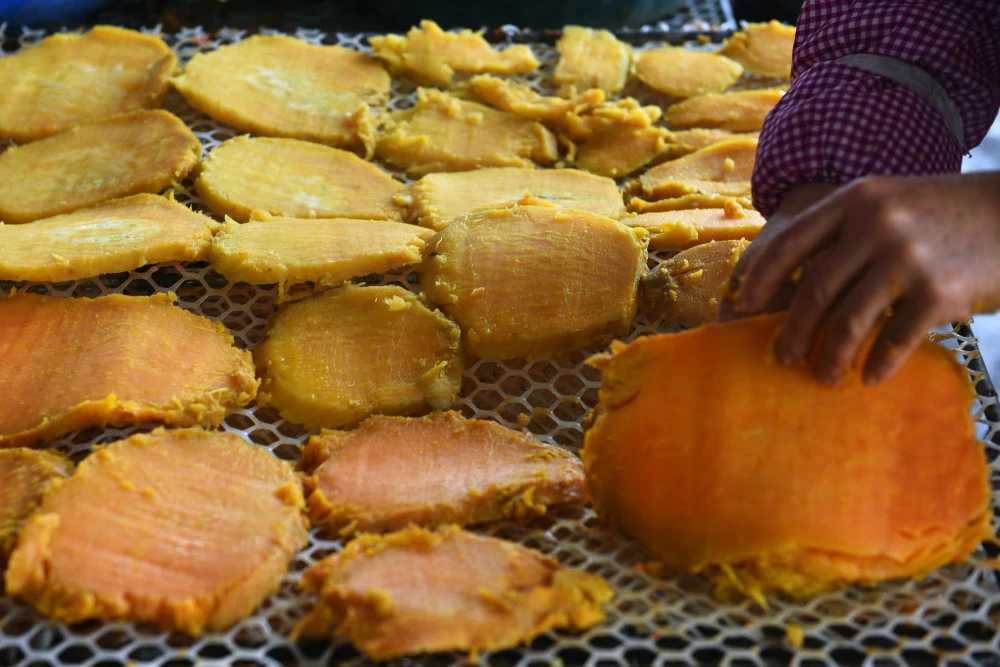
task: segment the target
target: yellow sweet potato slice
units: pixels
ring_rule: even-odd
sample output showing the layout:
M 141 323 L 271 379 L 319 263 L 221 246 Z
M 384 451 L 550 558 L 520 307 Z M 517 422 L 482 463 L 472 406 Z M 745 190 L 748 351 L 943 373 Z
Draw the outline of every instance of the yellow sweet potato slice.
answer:
M 642 298 L 644 307 L 651 317 L 669 323 L 691 328 L 715 321 L 718 316 L 720 302 L 734 266 L 750 242 L 744 239 L 713 241 L 695 246 L 678 254 L 646 274 L 642 279 Z
M 0 105 L 0 137 L 26 143 L 53 135 L 76 125 L 98 121 L 116 115 L 160 106 L 169 90 L 168 81 L 176 66 L 176 57 L 163 41 L 155 36 L 108 26 L 98 26 L 84 34 L 54 34 L 15 55 L 0 58 L 0 88 L 3 92 L 3 101 Z
M 784 93 L 783 89 L 766 89 L 735 92 L 722 95 L 709 94 L 687 99 L 672 105 L 666 110 L 666 120 L 671 125 L 680 128 L 704 127 L 721 129 L 736 132 L 746 132 L 760 130 L 767 114 L 781 98 Z
M 672 250 L 685 249 L 712 241 L 747 239 L 753 240 L 766 221 L 758 212 L 745 209 L 736 202 L 729 199 L 722 208 L 691 209 L 674 211 L 653 212 L 622 218 L 621 221 L 631 227 L 643 227 L 650 233 L 649 244 L 650 249 L 667 249 Z
M 748 194 L 740 196 L 729 196 L 717 194 L 695 193 L 674 198 L 651 201 L 647 201 L 637 197 L 631 198 L 627 205 L 628 211 L 641 214 L 664 211 L 678 211 L 691 209 L 712 208 L 723 208 L 731 202 L 738 205 L 744 209 L 753 210 L 752 198 Z
M 198 163 L 201 153 L 200 142 L 180 119 L 163 110 L 135 112 L 72 128 L 54 136 L 27 145 L 10 147 L 0 155 L 0 222 L 22 223 L 69 212 L 115 198 L 141 193 L 158 193 L 176 181 L 182 180 Z
M 478 212 L 453 220 L 433 243 L 420 277 L 426 294 L 458 322 L 462 330 L 465 350 L 474 356 L 508 358 L 558 354 L 628 332 L 636 310 L 636 282 L 646 267 L 646 232 L 634 230 L 614 220 L 586 212 L 535 206 L 521 206 Z
M 80 428 L 92 426 L 122 426 L 155 420 L 173 426 L 217 426 L 228 412 L 253 400 L 258 385 L 249 353 L 233 348 L 233 338 L 223 325 L 192 314 L 173 305 L 174 296 L 130 297 L 114 295 L 93 299 L 58 298 L 25 293 L 0 300 L 0 396 L 6 397 L 0 404 L 0 447 L 31 445 Z
M 743 138 L 758 138 L 759 132 L 737 133 L 724 130 L 703 128 L 688 129 L 670 132 L 668 149 L 666 155 L 667 159 L 675 159 L 724 141 Z
M 346 219 L 315 219 L 275 218 L 269 221 L 252 221 L 242 225 L 229 220 L 213 241 L 211 249 L 212 263 L 216 270 L 232 282 L 245 282 L 253 284 L 279 284 L 281 297 L 287 293 L 287 286 L 310 281 L 321 287 L 335 287 L 354 277 L 384 272 L 420 262 L 427 241 L 434 233 L 430 230 L 399 222 Z
M 310 635 L 335 635 L 346 638 L 371 658 L 379 660 L 420 653 L 459 650 L 473 652 L 513 647 L 553 628 L 584 630 L 604 620 L 602 606 L 612 598 L 612 590 L 602 577 L 564 568 L 540 553 L 500 539 L 469 534 L 454 526 L 435 533 L 414 526 L 386 536 L 365 535 L 349 543 L 343 551 L 318 563 L 304 574 L 302 587 L 318 595 L 316 606 L 296 630 Z
M 660 199 L 698 193 L 737 196 L 750 195 L 750 179 L 752 175 L 758 139 L 742 138 L 719 143 L 677 159 L 663 163 L 647 171 L 629 183 L 629 190 L 648 198 Z
M 364 150 L 370 159 L 374 149 L 377 111 L 386 105 L 391 79 L 379 62 L 357 51 L 341 47 L 314 45 L 293 37 L 256 35 L 206 54 L 196 54 L 172 83 L 193 107 L 243 132 L 308 140 L 345 148 Z
M 155 195 L 141 194 L 107 202 L 93 207 L 23 225 L 0 225 L 0 279 L 19 281 L 65 281 L 131 270 L 153 263 L 207 259 L 213 236 L 220 224 L 170 199 Z
M 20 448 L 10 449 L 0 449 L 0 573 L 15 545 L 23 524 L 37 507 L 53 481 L 68 476 L 73 464 L 61 456 L 51 453 Z M 0 578 L 0 593 L 5 589 Z M 581 488 L 582 484 L 582 471 L 581 467 Z
M 457 32 L 445 32 L 433 21 L 423 20 L 419 28 L 413 27 L 405 36 L 392 34 L 368 38 L 374 53 L 394 73 L 408 76 L 420 84 L 449 86 L 456 71 L 469 73 L 522 74 L 536 70 L 540 64 L 529 47 L 525 45 L 510 46 L 500 52 L 496 50 L 483 38 L 481 33 L 464 30 Z
M 722 596 L 740 591 L 758 597 L 769 589 L 802 596 L 849 583 L 870 584 L 884 579 L 919 576 L 940 565 L 964 560 L 980 540 L 990 535 L 990 497 L 984 453 L 976 439 L 970 409 L 973 392 L 966 372 L 943 347 L 924 341 L 893 377 L 879 384 L 865 385 L 858 372 L 834 388 L 819 384 L 805 365 L 790 367 L 774 362 L 771 349 L 784 316 L 778 314 L 707 326 L 679 334 L 643 337 L 598 362 L 603 374 L 598 417 L 586 436 L 584 455 L 588 487 L 599 516 L 643 541 L 670 570 L 712 575 Z M 721 407 L 705 417 L 706 399 Z
M 583 468 L 578 458 L 562 448 L 541 443 L 529 435 L 508 429 L 492 421 L 464 419 L 459 413 L 450 412 L 418 418 L 373 417 L 351 431 L 325 431 L 309 440 L 299 465 L 312 476 L 305 481 L 312 524 L 325 526 L 332 532 L 398 530 L 412 523 L 420 525 L 475 524 L 507 518 L 525 518 L 544 514 L 548 505 L 583 501 Z
M 512 168 L 486 168 L 465 172 L 428 174 L 412 185 L 406 197 L 410 212 L 410 220 L 436 230 L 444 229 L 453 218 L 479 210 L 511 206 L 521 201 L 526 194 L 560 207 L 590 212 L 612 218 L 620 218 L 625 212 L 621 192 L 612 180 L 569 169 L 555 169 L 543 170 Z
M 605 30 L 596 30 L 579 26 L 570 25 L 564 27 L 560 38 L 556 43 L 559 59 L 553 75 L 553 82 L 561 87 L 561 94 L 573 96 L 576 90 L 599 89 L 610 95 L 620 92 L 627 82 L 632 61 L 632 50 L 629 45 L 620 41 L 611 33 Z
M 750 24 L 745 30 L 735 33 L 717 53 L 739 62 L 748 73 L 765 77 L 790 79 L 795 30 L 795 26 L 787 26 L 773 20 L 768 23 Z
M 459 99 L 437 90 L 419 89 L 417 103 L 413 108 L 390 113 L 390 118 L 378 141 L 376 153 L 380 158 L 415 175 L 439 171 L 461 171 L 484 167 L 533 167 L 535 162 L 548 165 L 559 157 L 555 136 L 542 125 L 513 113 L 495 110 L 480 104 Z
M 688 98 L 711 93 L 720 93 L 728 89 L 739 79 L 743 72 L 743 67 L 737 62 L 723 56 L 685 48 L 668 46 L 663 48 L 636 52 L 634 69 L 636 77 L 652 88 L 672 97 L 681 98 Z
M 227 215 L 241 222 L 247 222 L 255 209 L 273 215 L 307 218 L 401 219 L 401 214 L 391 198 L 405 186 L 378 167 L 349 152 L 309 142 L 284 138 L 254 138 L 243 136 L 225 141 L 208 154 L 194 186 L 201 199 L 219 215 Z
M 460 332 L 455 324 L 439 312 L 431 310 L 413 293 L 396 286 L 363 287 L 349 286 L 291 305 L 272 320 L 267 337 L 254 354 L 263 383 L 259 402 L 275 406 L 286 419 L 315 428 L 336 428 L 352 426 L 372 414 L 409 414 L 450 408 L 460 388 L 463 362 L 459 348 Z
M 568 113 L 555 124 L 558 132 L 574 142 L 584 142 L 600 131 L 620 131 L 632 128 L 648 128 L 662 117 L 662 109 L 654 105 L 643 106 L 633 98 L 625 98 L 619 100 L 607 101 L 590 109 L 576 113 Z
M 110 444 L 87 457 L 68 480 L 56 482 L 36 513 L 26 522 L 6 573 L 7 592 L 20 597 L 54 620 L 71 624 L 89 619 L 118 619 L 152 623 L 164 629 L 197 635 L 206 630 L 224 629 L 251 613 L 267 595 L 277 590 L 293 554 L 307 543 L 301 486 L 291 466 L 232 434 L 195 429 L 159 430 Z
M 568 98 L 541 95 L 526 85 L 488 75 L 477 75 L 461 86 L 460 92 L 501 110 L 508 111 L 532 120 L 547 123 L 557 123 L 569 114 L 583 114 L 605 102 L 605 93 L 598 89 L 592 89 Z
M 611 125 L 594 133 L 578 151 L 575 162 L 576 166 L 592 173 L 613 178 L 627 176 L 669 152 L 670 148 L 669 138 L 671 132 L 659 127 L 620 127 Z

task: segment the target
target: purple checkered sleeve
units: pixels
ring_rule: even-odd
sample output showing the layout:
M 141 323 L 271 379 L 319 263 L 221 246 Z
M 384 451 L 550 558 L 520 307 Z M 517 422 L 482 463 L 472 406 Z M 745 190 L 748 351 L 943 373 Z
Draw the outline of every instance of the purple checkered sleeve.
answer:
M 767 117 L 761 132 L 753 178 L 754 207 L 770 217 L 790 189 L 808 182 L 843 184 L 862 176 L 877 174 L 917 175 L 960 172 L 963 149 L 980 144 L 1000 108 L 1000 0 L 806 0 L 799 15 L 793 58 L 792 86 Z M 941 111 L 907 86 L 862 69 L 832 61 L 846 55 L 860 53 L 888 56 L 911 63 L 925 70 L 942 86 L 962 116 L 964 135 L 962 142 L 949 130 Z

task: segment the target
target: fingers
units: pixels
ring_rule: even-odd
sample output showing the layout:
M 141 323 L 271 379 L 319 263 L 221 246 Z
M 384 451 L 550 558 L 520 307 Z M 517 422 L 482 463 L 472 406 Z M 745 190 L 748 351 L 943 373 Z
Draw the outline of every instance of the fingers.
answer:
M 888 379 L 901 365 L 926 336 L 928 331 L 935 325 L 932 308 L 921 297 L 912 297 L 903 300 L 898 304 L 882 329 L 869 355 L 864 372 L 864 383 L 873 384 Z

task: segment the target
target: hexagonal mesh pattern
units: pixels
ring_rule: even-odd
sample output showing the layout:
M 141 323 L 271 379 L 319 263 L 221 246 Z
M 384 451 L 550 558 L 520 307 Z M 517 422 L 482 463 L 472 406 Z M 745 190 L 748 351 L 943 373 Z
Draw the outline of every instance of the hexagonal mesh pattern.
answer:
M 804 602 L 773 598 L 768 610 L 751 603 L 721 604 L 711 598 L 706 582 L 696 579 L 653 579 L 641 567 L 648 557 L 636 543 L 602 528 L 590 508 L 565 508 L 527 525 L 501 523 L 484 528 L 481 532 L 510 539 L 553 556 L 566 565 L 605 575 L 617 591 L 604 624 L 580 636 L 549 632 L 522 648 L 480 656 L 480 664 L 526 667 L 530 665 L 783 664 L 933 665 L 945 658 L 949 665 L 997 662 L 1000 614 L 1000 586 L 990 561 L 1000 550 L 988 543 L 966 564 L 945 568 L 920 581 L 891 582 L 874 589 L 851 588 Z M 341 642 L 291 643 L 286 636 L 309 602 L 294 589 L 303 569 L 342 546 L 313 534 L 309 547 L 295 557 L 284 585 L 251 616 L 227 632 L 195 639 L 130 624 L 92 622 L 69 627 L 49 622 L 10 597 L 0 597 L 0 667 L 56 665 L 227 665 L 366 664 L 349 646 Z M 583 362 L 597 347 L 554 358 L 525 361 L 474 360 L 466 371 L 458 406 L 467 416 L 493 419 L 514 428 L 526 428 L 540 438 L 576 450 L 582 439 L 581 418 L 596 405 L 599 374 Z M 277 311 L 277 290 L 230 284 L 204 262 L 163 265 L 78 282 L 17 285 L 20 289 L 63 296 L 89 297 L 111 293 L 146 295 L 158 292 L 176 292 L 180 306 L 227 324 L 242 347 L 253 348 L 262 338 L 267 319 Z M 937 336 L 968 367 L 979 394 L 976 406 L 978 432 L 990 461 L 993 489 L 1000 488 L 998 403 L 967 324 Z M 251 407 L 228 416 L 223 427 L 289 461 L 296 460 L 308 431 L 284 421 L 271 408 Z M 208 150 L 235 133 L 189 108 L 174 94 L 166 105 L 192 127 Z M 142 428 L 93 429 L 68 435 L 52 446 L 80 459 L 96 444 L 126 437 Z M 241 32 L 224 31 L 212 37 L 195 29 L 167 37 L 184 62 L 197 52 L 241 39 Z M 300 38 L 368 50 L 362 37 L 301 31 Z M 361 279 L 365 284 L 391 283 L 418 290 L 412 275 L 404 272 Z M 463 656 L 450 654 L 403 661 L 397 664 L 446 665 L 462 661 Z M 392 107 L 410 104 L 413 88 L 403 81 L 395 83 Z M 796 651 L 785 634 L 792 624 L 803 630 L 805 643 Z M 177 187 L 177 198 L 196 207 L 200 204 L 186 183 Z M 629 338 L 658 330 L 640 315 Z M 554 54 L 550 46 L 535 47 L 550 72 Z M 37 41 L 43 34 L 28 31 L 19 39 L 21 45 Z M 545 89 L 544 74 L 525 79 Z M 651 267 L 665 258 L 653 256 Z M 0 284 L 4 292 L 14 285 Z

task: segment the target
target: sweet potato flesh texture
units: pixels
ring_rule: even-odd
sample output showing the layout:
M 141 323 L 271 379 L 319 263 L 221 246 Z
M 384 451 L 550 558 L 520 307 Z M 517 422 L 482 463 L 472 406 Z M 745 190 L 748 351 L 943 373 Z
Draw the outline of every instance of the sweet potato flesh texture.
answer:
M 395 286 L 363 287 L 350 286 L 292 305 L 273 319 L 267 339 L 256 349 L 255 359 L 263 380 L 260 401 L 275 406 L 286 419 L 316 428 L 336 428 L 352 426 L 371 414 L 410 414 L 450 407 L 460 388 L 463 365 L 459 349 L 460 331 L 456 325 L 439 312 L 430 310 L 413 293 Z
M 461 325 L 465 350 L 474 356 L 507 358 L 551 355 L 569 351 L 606 338 L 627 334 L 636 310 L 636 281 L 646 267 L 646 234 L 613 220 L 585 212 L 534 206 L 522 206 L 478 212 L 455 220 L 438 236 L 420 277 L 427 295 Z
M 153 263 L 207 259 L 213 235 L 221 227 L 217 222 L 174 201 L 157 195 L 142 194 L 107 202 L 93 207 L 23 225 L 0 225 L 0 280 L 67 281 L 110 273 L 129 271 Z
M 585 211 L 617 219 L 625 213 L 621 192 L 612 180 L 569 169 L 540 170 L 515 168 L 487 168 L 464 172 L 428 174 L 410 187 L 410 220 L 436 230 L 443 230 L 452 219 L 479 210 L 512 206 L 528 195 L 559 207 Z
M 700 127 L 721 129 L 736 132 L 747 132 L 760 130 L 766 115 L 782 97 L 784 91 L 777 89 L 734 92 L 722 95 L 716 94 L 708 94 L 690 98 L 669 107 L 666 111 L 666 120 L 671 125 L 680 128 L 691 128 Z
M 596 30 L 579 26 L 564 26 L 562 35 L 556 44 L 560 57 L 553 76 L 553 82 L 561 87 L 561 95 L 594 88 L 600 89 L 609 94 L 615 94 L 623 89 L 627 81 L 632 61 L 632 51 L 629 45 L 620 41 L 611 33 L 606 30 Z
M 592 89 L 568 98 L 540 95 L 529 86 L 489 75 L 479 75 L 469 80 L 463 87 L 462 91 L 480 101 L 504 111 L 512 112 L 529 119 L 547 123 L 559 122 L 570 113 L 584 113 L 605 102 L 606 95 L 600 89 Z
M 740 63 L 748 73 L 760 76 L 787 79 L 791 79 L 792 54 L 796 28 L 772 20 L 768 23 L 751 24 L 744 30 L 736 33 L 728 40 L 719 53 Z
M 339 218 L 321 219 L 274 218 L 269 221 L 253 221 L 243 224 L 229 221 L 213 241 L 211 255 L 213 267 L 232 282 L 246 282 L 252 284 L 278 284 L 280 297 L 287 293 L 287 286 L 312 281 L 319 287 L 337 286 L 353 277 L 384 272 L 421 262 L 425 245 L 434 232 L 413 225 L 389 221 L 360 220 Z
M 632 97 L 616 100 L 606 101 L 591 108 L 573 112 L 565 115 L 554 126 L 564 138 L 574 142 L 585 142 L 599 132 L 607 132 L 639 128 L 648 128 L 662 117 L 662 109 L 654 105 L 643 106 Z
M 524 518 L 543 514 L 549 505 L 584 501 L 582 464 L 573 454 L 491 421 L 464 419 L 459 413 L 450 412 L 421 418 L 373 417 L 351 431 L 327 431 L 309 440 L 300 463 L 314 476 L 308 481 L 310 515 L 314 525 L 324 525 L 332 531 L 348 530 L 365 532 L 402 529 L 411 523 L 422 525 L 473 524 L 508 518 Z
M 657 158 L 668 153 L 670 149 L 669 138 L 670 133 L 663 128 L 651 126 L 647 127 L 621 127 L 612 125 L 595 132 L 579 150 L 575 162 L 579 168 L 595 174 L 612 178 L 617 178 L 628 175 L 645 166 Z
M 525 45 L 510 46 L 502 51 L 497 51 L 478 33 L 467 30 L 456 32 L 445 32 L 433 21 L 423 20 L 418 27 L 412 28 L 405 36 L 392 34 L 368 38 L 374 53 L 394 73 L 406 75 L 422 85 L 434 85 L 449 86 L 456 71 L 470 73 L 523 74 L 536 70 L 540 64 L 529 47 Z
M 666 162 L 649 170 L 630 183 L 630 188 L 646 197 L 655 199 L 677 197 L 689 194 L 717 194 L 731 196 L 749 195 L 751 177 L 755 160 L 757 139 L 741 138 L 719 143 L 677 159 Z
M 37 507 L 52 481 L 68 476 L 73 465 L 65 458 L 51 453 L 18 448 L 0 450 L 0 573 L 16 543 L 17 537 L 25 521 Z M 0 592 L 5 587 L 0 584 Z
M 114 115 L 160 106 L 169 90 L 168 82 L 176 66 L 176 57 L 160 38 L 135 31 L 99 25 L 85 34 L 53 34 L 34 46 L 0 60 L 0 88 L 3 92 L 3 102 L 0 106 L 0 137 L 26 143 L 50 136 L 76 125 L 102 120 Z
M 349 152 L 305 141 L 283 138 L 255 138 L 240 136 L 224 142 L 212 151 L 205 160 L 195 186 L 199 195 L 212 210 L 221 215 L 228 215 L 241 223 L 248 221 L 253 211 L 260 210 L 272 215 L 306 218 L 400 219 L 401 214 L 391 198 L 405 186 L 378 167 Z
M 638 78 L 651 87 L 672 97 L 687 98 L 710 93 L 720 93 L 732 86 L 743 73 L 743 67 L 738 63 L 723 56 L 692 50 L 682 47 L 667 47 L 636 53 L 635 73 Z
M 206 54 L 197 54 L 172 83 L 191 105 L 212 117 L 241 131 L 259 135 L 298 138 L 351 149 L 364 149 L 370 157 L 374 147 L 376 121 L 375 112 L 386 105 L 391 79 L 379 62 L 357 51 L 341 47 L 314 45 L 293 37 L 256 35 Z
M 434 89 L 419 89 L 417 104 L 410 109 L 390 113 L 388 123 L 379 137 L 376 153 L 383 160 L 416 175 L 439 171 L 461 171 L 485 167 L 534 167 L 535 163 L 550 164 L 559 157 L 555 136 L 541 124 L 509 112 L 499 111 L 477 103 L 462 100 Z
M 707 326 L 689 332 L 641 338 L 600 362 L 603 375 L 598 418 L 586 435 L 584 454 L 588 488 L 599 516 L 642 540 L 667 567 L 684 572 L 731 573 L 734 577 L 719 577 L 720 593 L 778 591 L 804 596 L 847 583 L 917 576 L 946 563 L 962 561 L 990 531 L 989 491 L 984 453 L 976 439 L 970 409 L 973 392 L 966 372 L 943 347 L 924 341 L 894 376 L 879 384 L 865 385 L 857 372 L 833 388 L 817 383 L 806 365 L 790 367 L 774 361 L 771 349 L 784 316 L 778 314 Z M 704 417 L 708 400 L 720 408 Z
M 726 288 L 733 268 L 750 242 L 742 240 L 715 241 L 695 246 L 676 255 L 645 275 L 642 280 L 642 296 L 644 306 L 651 316 L 669 323 L 692 328 L 715 321 L 718 316 L 721 299 Z
M 669 148 L 667 153 L 668 159 L 675 159 L 719 143 L 735 139 L 746 138 L 758 139 L 759 132 L 736 133 L 724 130 L 705 128 L 695 128 L 693 129 L 672 131 L 669 135 Z
M 476 651 L 506 648 L 528 641 L 550 628 L 581 630 L 594 626 L 605 618 L 601 606 L 612 598 L 612 591 L 602 577 L 568 569 L 535 551 L 495 538 L 472 535 L 454 526 L 437 533 L 414 527 L 382 537 L 367 535 L 354 540 L 343 551 L 316 564 L 303 576 L 303 587 L 318 594 L 317 606 L 299 625 L 303 633 L 325 635 L 332 631 L 374 659 L 452 650 Z
M 201 153 L 200 142 L 180 119 L 164 110 L 135 112 L 72 128 L 57 135 L 27 145 L 11 147 L 0 155 L 0 222 L 22 223 L 70 212 L 111 199 L 141 193 L 157 193 L 185 177 L 198 163 Z
M 6 574 L 7 590 L 57 621 L 72 623 L 94 618 L 150 622 L 162 628 L 197 635 L 207 629 L 224 629 L 252 612 L 267 595 L 277 590 L 293 554 L 307 543 L 301 486 L 291 466 L 232 434 L 183 429 L 134 436 L 102 448 L 85 459 L 70 478 L 54 487 L 23 529 Z
M 745 209 L 734 201 L 727 201 L 722 208 L 692 209 L 646 213 L 631 217 L 622 218 L 622 222 L 632 227 L 644 227 L 650 234 L 649 247 L 654 249 L 681 250 L 713 241 L 746 239 L 753 240 L 766 221 L 758 212 Z
M 642 214 L 647 213 L 709 208 L 723 208 L 729 205 L 737 205 L 746 210 L 753 210 L 753 204 L 748 185 L 748 194 L 737 196 L 730 196 L 718 194 L 699 193 L 687 194 L 677 197 L 652 201 L 648 201 L 638 197 L 632 197 L 626 206 L 630 212 Z
M 233 348 L 233 338 L 223 325 L 187 312 L 173 305 L 173 296 L 133 297 L 114 295 L 93 299 L 58 298 L 25 293 L 0 300 L 0 396 L 0 447 L 30 445 L 86 426 L 123 426 L 153 420 L 176 426 L 217 426 L 228 412 L 254 399 L 257 386 L 249 353 Z

